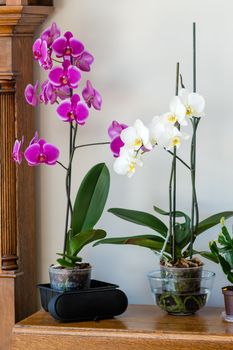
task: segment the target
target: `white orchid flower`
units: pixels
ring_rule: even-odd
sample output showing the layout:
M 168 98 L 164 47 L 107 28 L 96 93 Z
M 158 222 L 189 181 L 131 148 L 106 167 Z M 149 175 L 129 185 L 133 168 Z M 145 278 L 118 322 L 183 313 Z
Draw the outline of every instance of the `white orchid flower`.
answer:
M 152 146 L 149 139 L 149 130 L 143 123 L 140 119 L 137 119 L 134 124 L 134 126 L 129 127 L 123 130 L 122 131 L 120 136 L 122 140 L 127 148 L 131 148 L 135 150 L 139 150 L 141 147 L 145 147 L 146 149 L 151 150 Z
M 140 158 L 141 155 L 140 152 L 136 152 L 133 150 L 126 147 L 123 147 L 120 152 L 120 156 L 116 159 L 113 165 L 114 170 L 117 174 L 122 175 L 128 175 L 126 176 L 131 177 L 134 175 L 135 171 L 136 165 L 142 166 L 143 164 Z
M 165 123 L 166 125 L 165 119 L 161 116 L 154 116 L 149 126 L 150 137 L 150 141 L 153 146 L 157 144 L 158 144 L 158 140 L 160 139 L 161 135 L 166 132 L 166 130 Z
M 179 96 L 186 109 L 186 116 L 189 117 L 195 117 L 199 118 L 203 116 L 204 116 L 205 102 L 204 98 L 200 95 L 197 93 L 189 93 L 187 89 L 186 91 L 184 88 L 179 91 Z
M 188 124 L 185 118 L 186 114 L 186 109 L 184 105 L 178 96 L 174 96 L 171 101 L 169 106 L 170 110 L 169 112 L 164 114 L 164 117 L 167 122 L 170 123 L 174 124 L 178 122 L 181 125 L 185 126 Z
M 150 126 L 150 136 L 152 144 L 157 144 L 162 147 L 164 147 L 168 150 L 173 148 L 175 145 L 178 149 L 179 147 L 182 139 L 187 139 L 190 137 L 187 135 L 182 133 L 172 123 L 168 123 L 166 119 L 166 115 L 161 115 L 163 116 L 157 116 L 152 119 L 152 122 Z

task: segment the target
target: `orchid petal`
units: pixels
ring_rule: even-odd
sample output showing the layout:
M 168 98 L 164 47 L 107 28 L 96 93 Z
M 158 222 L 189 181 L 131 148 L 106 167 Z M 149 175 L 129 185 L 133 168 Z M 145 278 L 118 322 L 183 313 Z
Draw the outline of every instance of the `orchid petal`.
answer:
M 85 103 L 83 102 L 79 102 L 77 105 L 76 109 L 75 110 L 76 120 L 79 124 L 83 125 L 88 117 L 89 113 L 89 111 Z
M 54 42 L 53 41 L 52 48 L 57 56 L 58 57 L 62 57 L 64 53 L 66 46 L 67 41 L 65 37 L 61 37 L 57 38 Z
M 94 99 L 93 97 L 92 104 L 93 106 L 96 110 L 100 110 L 101 108 L 102 102 L 102 98 L 98 91 L 96 90 L 95 89 Z
M 43 147 L 43 152 L 46 157 L 45 162 L 45 163 L 49 165 L 53 165 L 57 163 L 56 162 L 59 156 L 59 149 L 53 145 L 48 143 L 45 143 Z
M 75 109 L 77 105 L 80 100 L 80 98 L 78 94 L 74 94 L 71 98 L 71 102 L 72 110 L 74 107 Z
M 26 160 L 30 166 L 35 166 L 39 164 L 38 159 L 38 158 L 40 154 L 40 145 L 38 143 L 34 143 L 28 147 L 27 148 L 24 153 L 24 156 Z
M 25 89 L 24 94 L 26 100 L 28 104 L 33 105 L 31 106 L 36 106 L 38 103 L 37 89 L 38 87 L 38 80 L 35 85 L 34 87 L 32 84 L 28 84 Z
M 180 88 L 178 95 L 180 98 L 182 103 L 186 106 L 188 105 L 188 101 L 189 91 L 187 89 L 183 88 L 181 90 Z
M 82 51 L 83 53 L 84 47 L 84 45 L 78 40 L 74 38 L 72 38 L 69 40 L 70 46 L 72 49 L 72 56 L 77 57 Z
M 71 112 L 72 111 L 71 106 L 71 105 L 70 101 L 64 100 L 66 101 L 61 102 L 57 108 L 56 111 L 60 119 L 64 121 L 70 121 L 69 112 Z
M 197 93 L 190 93 L 188 98 L 188 102 L 190 106 L 191 106 L 193 111 L 193 115 L 196 117 L 202 116 L 204 111 L 205 105 L 205 101 L 203 97 Z
M 138 136 L 134 127 L 130 126 L 129 127 L 123 130 L 122 130 L 121 134 L 121 138 L 122 140 L 126 145 L 133 146 L 137 137 Z
M 120 153 L 120 148 L 124 146 L 124 142 L 121 140 L 120 136 L 116 137 L 112 140 L 112 141 L 110 145 L 110 148 L 112 152 L 115 157 L 119 157 Z
M 51 83 L 55 86 L 59 86 L 63 85 L 61 83 L 61 79 L 63 75 L 63 69 L 61 67 L 57 67 L 55 68 L 54 68 L 50 71 L 48 76 Z
M 76 88 L 78 85 L 79 80 L 81 79 L 81 75 L 79 69 L 74 66 L 70 66 L 68 67 L 68 71 L 67 73 L 69 81 L 69 85 L 73 88 Z

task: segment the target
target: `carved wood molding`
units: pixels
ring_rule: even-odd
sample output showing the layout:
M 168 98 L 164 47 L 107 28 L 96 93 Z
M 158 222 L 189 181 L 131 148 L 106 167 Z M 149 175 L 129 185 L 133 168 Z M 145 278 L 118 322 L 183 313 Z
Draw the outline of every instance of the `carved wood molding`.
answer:
M 35 312 L 37 308 L 36 287 L 36 266 L 35 219 L 35 194 L 34 171 L 24 163 L 19 167 L 10 159 L 15 138 L 20 138 L 24 135 L 26 145 L 35 133 L 33 113 L 33 108 L 26 103 L 24 97 L 24 90 L 26 85 L 33 80 L 33 68 L 32 47 L 35 28 L 43 22 L 53 9 L 51 6 L 21 6 L 27 2 L 18 0 L 7 0 L 4 6 L 0 0 L 0 308 L 2 316 L 0 320 L 0 349 L 10 350 L 10 336 L 12 327 L 15 322 Z M 32 1 L 37 5 L 40 1 Z
M 1 233 L 1 258 L 2 270 L 14 270 L 18 268 L 17 261 L 18 260 L 17 253 L 17 233 L 16 226 L 17 228 L 16 209 L 16 172 L 15 165 L 11 159 L 12 149 L 15 138 L 15 80 L 6 81 L 0 81 L 0 158 L 1 174 L 0 181 L 1 185 L 0 190 L 0 211 L 1 227 L 0 225 Z

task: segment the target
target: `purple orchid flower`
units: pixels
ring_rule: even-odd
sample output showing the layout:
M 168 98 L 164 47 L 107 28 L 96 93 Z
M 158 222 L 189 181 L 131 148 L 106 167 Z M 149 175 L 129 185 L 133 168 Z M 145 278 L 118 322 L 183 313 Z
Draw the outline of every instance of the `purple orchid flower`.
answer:
M 52 45 L 52 49 L 53 49 L 57 57 L 62 57 L 69 56 L 76 57 L 84 50 L 84 46 L 81 42 L 74 38 L 72 33 L 70 32 L 66 32 L 63 37 L 60 37 L 56 39 Z
M 51 56 L 51 51 L 52 50 L 48 49 L 47 42 L 45 41 L 40 38 L 36 40 L 33 45 L 33 53 L 34 57 L 44 69 L 49 70 L 47 69 L 51 69 L 53 64 Z
M 85 103 L 80 101 L 80 98 L 78 94 L 74 94 L 71 98 L 70 101 L 66 100 L 62 102 L 61 102 L 57 109 L 57 112 L 59 116 L 59 118 L 65 122 L 68 122 L 77 121 L 75 122 L 81 125 L 84 125 L 87 118 L 88 118 L 89 112 L 87 107 Z
M 48 54 L 48 50 L 47 43 L 46 41 L 39 38 L 34 42 L 32 49 L 33 49 L 33 53 L 34 57 L 39 63 L 41 65 L 43 65 L 44 62 L 46 62 Z
M 34 136 L 31 140 L 29 144 L 29 146 L 35 143 L 38 143 L 39 137 L 38 132 L 36 131 Z
M 24 156 L 29 166 L 36 166 L 42 163 L 44 163 L 48 165 L 52 165 L 56 164 L 56 162 L 59 156 L 59 149 L 55 146 L 46 142 L 44 139 L 37 139 L 38 135 L 37 134 L 32 140 L 29 145 L 26 149 L 24 153 Z
M 40 37 L 42 41 L 46 41 L 47 43 L 48 48 L 50 48 L 54 41 L 59 37 L 60 37 L 61 33 L 60 29 L 58 28 L 56 23 L 54 22 L 53 21 L 52 25 L 43 31 Z
M 56 87 L 59 87 L 67 85 L 71 88 L 77 88 L 79 82 L 81 78 L 81 76 L 80 72 L 77 67 L 75 67 L 71 65 L 69 60 L 65 60 L 63 63 L 63 68 L 61 67 L 56 67 L 51 70 L 49 74 L 49 79 L 52 84 Z
M 92 106 L 97 110 L 101 110 L 102 100 L 101 96 L 97 90 L 93 88 L 91 82 L 88 80 L 87 79 L 86 86 L 82 91 L 82 95 L 89 108 Z
M 74 57 L 74 62 L 73 62 L 75 66 L 76 66 L 81 70 L 87 72 L 89 72 L 91 68 L 90 67 L 94 60 L 94 58 L 91 54 L 86 51 L 83 51 L 80 55 L 75 58 Z
M 57 98 L 59 98 L 62 100 L 63 100 L 70 96 L 70 89 L 67 85 L 59 87 L 56 87 L 49 82 L 49 80 L 46 80 L 42 85 L 41 87 L 42 91 L 40 95 L 40 101 L 45 103 L 46 104 L 50 103 L 53 104 L 57 101 Z
M 108 134 L 111 140 L 112 140 L 110 144 L 110 148 L 114 156 L 115 157 L 119 157 L 120 153 L 120 149 L 124 146 L 124 142 L 121 140 L 120 135 L 122 131 L 123 130 L 128 127 L 127 125 L 118 123 L 117 121 L 113 121 L 109 128 L 108 129 Z
M 12 156 L 13 159 L 16 163 L 21 164 L 22 160 L 23 154 L 21 150 L 21 148 L 24 142 L 24 138 L 23 136 L 21 141 L 17 140 L 15 142 L 13 147 Z
M 33 106 L 37 106 L 38 102 L 38 84 L 39 86 L 38 80 L 35 85 L 34 87 L 32 84 L 28 84 L 25 89 L 24 94 L 26 100 L 28 104 L 32 105 Z

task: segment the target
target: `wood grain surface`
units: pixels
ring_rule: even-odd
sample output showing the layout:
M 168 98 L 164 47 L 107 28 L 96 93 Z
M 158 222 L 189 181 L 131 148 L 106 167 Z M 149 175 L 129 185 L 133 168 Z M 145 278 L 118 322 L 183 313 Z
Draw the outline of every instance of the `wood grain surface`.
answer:
M 24 163 L 19 168 L 12 160 L 11 154 L 15 139 L 24 136 L 26 145 L 35 133 L 33 113 L 33 108 L 26 103 L 24 97 L 24 89 L 29 82 L 33 82 L 33 68 L 32 47 L 34 31 L 46 18 L 53 8 L 46 6 L 22 6 L 26 1 L 7 1 L 5 6 L 1 1 L 0 12 L 0 316 L 0 350 L 8 350 L 10 346 L 10 337 L 14 323 L 37 311 L 36 287 L 35 240 L 35 194 L 34 171 Z
M 158 349 L 163 350 L 213 350 L 217 349 L 226 350 L 233 350 L 233 324 L 227 323 L 222 320 L 220 316 L 222 309 L 218 308 L 204 308 L 195 315 L 189 316 L 174 316 L 168 315 L 155 306 L 147 305 L 130 305 L 124 314 L 114 319 L 89 322 L 84 322 L 64 324 L 54 320 L 47 312 L 40 311 L 19 323 L 14 327 L 13 336 L 12 350 L 36 349 L 57 350 L 79 349 L 86 350 L 154 350 Z

